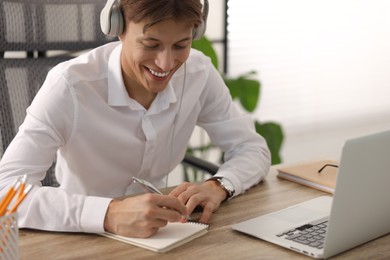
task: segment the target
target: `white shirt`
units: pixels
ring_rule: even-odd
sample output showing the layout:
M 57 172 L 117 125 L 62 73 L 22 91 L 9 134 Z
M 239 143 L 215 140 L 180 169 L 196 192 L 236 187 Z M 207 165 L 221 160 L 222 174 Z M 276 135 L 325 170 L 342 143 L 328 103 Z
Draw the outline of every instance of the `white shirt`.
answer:
M 255 132 L 253 122 L 249 116 L 240 114 L 231 99 L 228 89 L 208 58 L 199 52 L 192 49 L 186 64 L 176 72 L 165 90 L 158 94 L 148 110 L 129 97 L 123 82 L 120 63 L 121 42 L 117 42 L 102 46 L 76 58 L 58 65 L 50 71 L 43 85 L 29 108 L 24 122 L 21 126 L 17 135 L 6 151 L 0 163 L 0 188 L 3 195 L 16 177 L 27 174 L 29 183 L 34 184 L 34 188 L 19 208 L 19 226 L 55 231 L 102 232 L 107 207 L 112 199 L 139 191 L 136 185 L 131 185 L 133 175 L 148 180 L 159 187 L 164 187 L 166 175 L 182 160 L 195 125 L 205 128 L 213 143 L 225 152 L 225 161 L 216 176 L 226 176 L 234 185 L 237 195 L 259 182 L 268 172 L 270 164 L 270 155 L 264 139 Z M 41 187 L 40 181 L 44 178 L 46 171 L 51 164 L 57 152 L 56 175 L 61 187 Z

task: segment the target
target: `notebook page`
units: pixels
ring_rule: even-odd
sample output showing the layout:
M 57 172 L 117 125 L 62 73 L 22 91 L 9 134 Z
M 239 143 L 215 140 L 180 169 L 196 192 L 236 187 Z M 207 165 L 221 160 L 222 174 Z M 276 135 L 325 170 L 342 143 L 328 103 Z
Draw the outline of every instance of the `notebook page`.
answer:
M 190 222 L 182 223 L 177 222 L 173 223 L 168 223 L 167 227 L 160 228 L 158 232 L 154 236 L 147 238 L 131 238 L 110 233 L 102 233 L 101 235 L 108 237 L 127 243 L 141 247 L 147 249 L 158 252 L 166 252 L 174 248 L 190 241 L 207 233 L 209 226 L 205 224 Z

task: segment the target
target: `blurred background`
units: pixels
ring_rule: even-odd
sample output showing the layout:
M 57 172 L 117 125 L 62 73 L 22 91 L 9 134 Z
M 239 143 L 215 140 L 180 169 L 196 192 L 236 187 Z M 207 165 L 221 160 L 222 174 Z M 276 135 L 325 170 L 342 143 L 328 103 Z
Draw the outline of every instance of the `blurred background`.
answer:
M 332 0 L 324 1 L 302 0 L 255 0 L 211 0 L 208 27 L 206 35 L 213 43 L 223 66 L 219 69 L 232 76 L 252 70 L 257 72 L 256 77 L 261 83 L 261 94 L 259 103 L 253 115 L 256 120 L 277 122 L 283 127 L 284 138 L 281 150 L 282 163 L 293 163 L 307 160 L 324 158 L 339 159 L 343 143 L 349 138 L 383 130 L 390 129 L 390 1 L 382 0 Z
M 289 164 L 316 159 L 340 159 L 343 143 L 350 138 L 390 129 L 390 23 L 390 0 L 329 0 L 325 1 L 313 0 L 209 0 L 210 8 L 208 19 L 206 37 L 210 41 L 219 61 L 218 69 L 225 76 L 233 78 L 254 71 L 251 77 L 260 83 L 260 96 L 251 114 L 255 121 L 275 123 L 282 128 L 283 139 L 280 147 L 276 144 L 280 157 L 279 163 Z M 70 40 L 78 44 L 96 34 L 95 29 L 100 31 L 97 14 L 93 17 L 89 14 L 93 5 L 97 3 L 104 5 L 105 0 L 85 0 L 83 7 L 72 5 L 72 1 L 53 1 L 54 5 L 47 7 L 47 35 L 51 36 L 43 43 L 49 45 L 57 41 Z M 41 18 L 42 14 L 24 7 L 21 2 L 30 3 L 34 1 L 2 1 L 4 5 L 0 16 L 1 28 L 5 27 L 9 29 L 0 34 L 0 39 L 21 42 L 25 39 L 39 41 L 32 36 L 41 33 L 40 25 L 25 21 L 19 26 L 12 26 L 7 18 L 24 18 L 19 20 Z M 208 144 L 208 136 L 197 128 L 190 143 L 191 147 Z M 173 185 L 183 180 L 182 170 L 180 165 L 170 176 L 169 183 Z M 206 159 L 217 162 L 221 154 L 211 149 L 200 155 Z M 5 51 L 4 58 L 25 58 L 26 52 Z M 49 49 L 44 55 L 58 55 L 58 48 L 53 52 Z M 11 9 L 17 10 L 18 17 L 9 14 Z M 84 14 L 82 22 L 76 19 L 80 13 Z M 70 55 L 80 55 L 71 48 Z M 34 52 L 33 57 L 40 56 L 39 52 Z M 253 96 L 249 91 L 246 98 Z M 67 48 L 65 54 L 70 53 Z

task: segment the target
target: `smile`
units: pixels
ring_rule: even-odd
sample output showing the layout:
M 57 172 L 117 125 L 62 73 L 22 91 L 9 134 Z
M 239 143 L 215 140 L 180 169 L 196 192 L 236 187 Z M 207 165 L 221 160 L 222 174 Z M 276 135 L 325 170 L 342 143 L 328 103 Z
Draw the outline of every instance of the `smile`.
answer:
M 162 72 L 158 72 L 153 70 L 149 68 L 148 69 L 152 75 L 156 76 L 157 77 L 162 78 L 167 77 L 170 73 L 172 71 Z

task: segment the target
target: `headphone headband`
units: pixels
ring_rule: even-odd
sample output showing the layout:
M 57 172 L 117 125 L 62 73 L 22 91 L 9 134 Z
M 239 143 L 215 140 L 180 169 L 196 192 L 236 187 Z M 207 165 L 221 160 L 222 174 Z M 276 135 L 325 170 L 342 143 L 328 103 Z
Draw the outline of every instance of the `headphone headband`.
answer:
M 107 0 L 107 2 L 100 14 L 100 23 L 101 29 L 104 34 L 112 36 L 116 36 L 120 35 L 123 31 L 124 27 L 124 20 L 123 16 L 119 7 L 119 0 Z M 198 27 L 194 29 L 193 34 L 193 40 L 197 40 L 203 37 L 206 31 L 207 20 L 209 8 L 208 0 L 204 0 L 203 8 L 202 13 L 202 22 Z
M 204 35 L 206 31 L 207 25 L 207 21 L 209 10 L 209 5 L 208 0 L 204 0 L 203 8 L 202 13 L 202 21 L 200 25 L 193 31 L 193 40 L 197 40 L 201 39 Z

